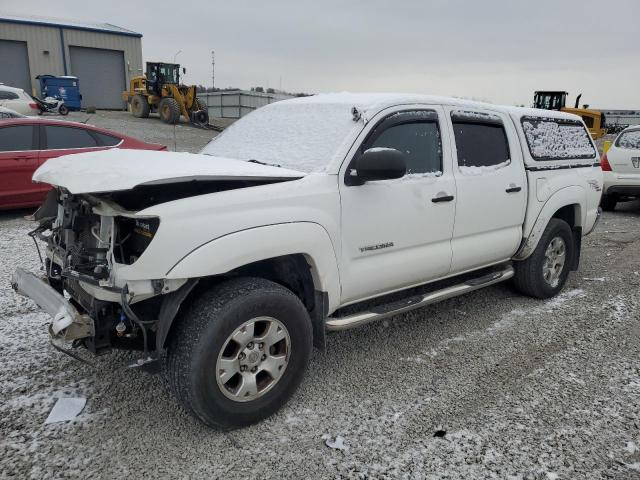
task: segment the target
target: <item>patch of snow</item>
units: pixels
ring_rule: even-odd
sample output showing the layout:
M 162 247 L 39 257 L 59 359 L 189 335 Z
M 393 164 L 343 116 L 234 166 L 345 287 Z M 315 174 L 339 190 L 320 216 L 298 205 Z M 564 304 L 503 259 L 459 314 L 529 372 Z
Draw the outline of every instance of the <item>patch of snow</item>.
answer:
M 510 160 L 507 160 L 498 164 L 485 166 L 460 166 L 458 167 L 461 173 L 466 176 L 476 176 L 485 174 L 489 173 L 493 173 L 502 168 L 510 164 Z
M 331 161 L 344 142 L 356 131 L 360 131 L 363 127 L 362 123 L 354 122 L 350 108 L 340 103 L 316 103 L 283 101 L 262 107 L 240 119 L 211 141 L 201 152 L 210 155 L 247 161 L 251 159 L 309 173 L 323 170 Z
M 595 158 L 596 152 L 588 132 L 584 126 L 575 124 L 563 124 L 547 119 L 524 119 L 522 124 L 532 157 L 537 160 L 583 158 Z
M 619 138 L 616 142 L 616 146 L 623 148 L 630 149 L 640 150 L 640 130 L 631 130 L 633 131 L 622 132 Z
M 625 446 L 624 450 L 630 454 L 633 454 L 639 451 L 640 451 L 640 447 L 637 446 L 635 442 L 631 441 L 628 441 Z

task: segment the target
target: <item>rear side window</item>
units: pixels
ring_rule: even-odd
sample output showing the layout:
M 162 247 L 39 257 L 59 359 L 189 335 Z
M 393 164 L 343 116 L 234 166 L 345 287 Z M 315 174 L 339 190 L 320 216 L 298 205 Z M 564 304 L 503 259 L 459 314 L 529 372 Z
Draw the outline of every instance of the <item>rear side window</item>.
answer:
M 14 100 L 19 99 L 19 95 L 15 92 L 7 91 L 0 90 L 0 100 Z
M 33 127 L 29 125 L 22 125 L 18 126 L 13 126 L 0 128 L 0 151 L 6 152 L 11 151 L 22 151 L 33 150 Z
M 98 132 L 92 131 L 91 133 L 98 141 L 101 146 L 114 146 L 119 144 L 123 139 L 116 137 Z
M 582 123 L 572 120 L 536 117 L 523 117 L 521 122 L 532 158 L 539 161 L 569 159 L 591 159 L 597 155 L 588 132 Z
M 633 130 L 631 131 L 623 132 L 617 139 L 615 144 L 617 147 L 629 149 L 636 149 L 640 150 L 640 130 Z
M 45 125 L 45 131 L 47 142 L 47 149 L 60 149 L 83 148 L 89 148 L 99 146 L 96 139 L 89 134 L 86 130 L 79 128 Z
M 510 154 L 507 136 L 502 121 L 499 116 L 477 112 L 452 112 L 452 120 L 456 144 L 458 164 L 462 172 L 472 171 L 494 170 L 506 165 L 510 160 Z

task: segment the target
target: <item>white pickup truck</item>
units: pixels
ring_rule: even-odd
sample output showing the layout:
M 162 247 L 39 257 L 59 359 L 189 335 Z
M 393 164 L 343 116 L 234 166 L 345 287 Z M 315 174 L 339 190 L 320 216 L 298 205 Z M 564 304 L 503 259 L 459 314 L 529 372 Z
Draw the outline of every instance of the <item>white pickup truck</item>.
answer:
M 577 269 L 582 238 L 596 225 L 603 181 L 596 148 L 580 117 L 565 113 L 498 106 L 456 99 L 415 95 L 330 94 L 279 102 L 260 109 L 235 123 L 198 154 L 116 150 L 67 156 L 48 161 L 34 174 L 34 180 L 57 186 L 35 216 L 39 226 L 30 234 L 47 243 L 43 261 L 46 279 L 19 269 L 13 277 L 14 289 L 30 297 L 53 317 L 49 334 L 100 355 L 114 348 L 141 350 L 139 366 L 163 365 L 176 396 L 189 411 L 208 425 L 225 428 L 249 424 L 269 416 L 285 403 L 300 383 L 313 346 L 324 348 L 326 331 L 351 328 L 510 279 L 519 292 L 543 299 L 560 292 L 570 271 Z

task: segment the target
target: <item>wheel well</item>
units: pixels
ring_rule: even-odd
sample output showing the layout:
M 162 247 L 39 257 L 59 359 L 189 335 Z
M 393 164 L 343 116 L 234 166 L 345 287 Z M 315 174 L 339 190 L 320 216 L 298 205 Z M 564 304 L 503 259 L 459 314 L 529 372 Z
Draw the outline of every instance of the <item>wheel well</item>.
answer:
M 578 269 L 580 257 L 581 249 L 582 231 L 580 210 L 580 206 L 576 204 L 565 206 L 556 211 L 552 217 L 560 219 L 566 222 L 573 232 L 574 250 L 574 255 L 572 260 L 571 258 L 571 270 L 574 271 Z
M 577 226 L 576 221 L 577 216 L 576 214 L 576 210 L 580 211 L 579 210 L 579 205 L 568 205 L 561 208 L 555 212 L 552 218 L 557 218 L 565 221 L 572 229 Z
M 258 277 L 267 279 L 283 285 L 297 295 L 310 312 L 315 307 L 314 290 L 314 284 L 310 267 L 303 254 L 293 254 L 284 256 L 276 257 L 255 262 L 238 268 L 228 274 L 234 275 Z

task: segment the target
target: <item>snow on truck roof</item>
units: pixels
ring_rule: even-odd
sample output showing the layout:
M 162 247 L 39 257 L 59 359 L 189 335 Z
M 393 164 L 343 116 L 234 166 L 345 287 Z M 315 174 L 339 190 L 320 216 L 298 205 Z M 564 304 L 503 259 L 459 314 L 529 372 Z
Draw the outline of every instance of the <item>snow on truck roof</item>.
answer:
M 569 113 L 550 110 L 544 110 L 532 108 L 500 105 L 490 103 L 451 97 L 420 94 L 394 93 L 355 93 L 343 92 L 322 94 L 285 100 L 277 103 L 300 104 L 324 104 L 343 105 L 350 108 L 355 107 L 362 112 L 368 112 L 372 114 L 389 107 L 405 104 L 424 104 L 447 105 L 460 107 L 488 109 L 505 113 L 520 117 L 527 116 L 580 120 L 579 116 Z

